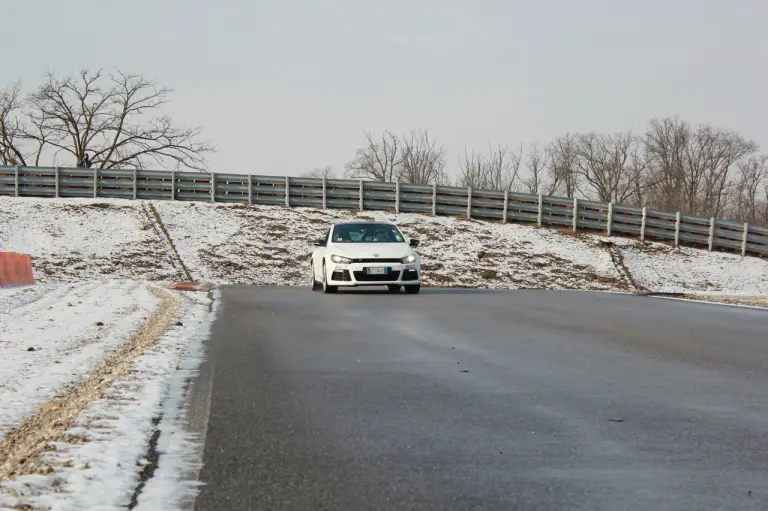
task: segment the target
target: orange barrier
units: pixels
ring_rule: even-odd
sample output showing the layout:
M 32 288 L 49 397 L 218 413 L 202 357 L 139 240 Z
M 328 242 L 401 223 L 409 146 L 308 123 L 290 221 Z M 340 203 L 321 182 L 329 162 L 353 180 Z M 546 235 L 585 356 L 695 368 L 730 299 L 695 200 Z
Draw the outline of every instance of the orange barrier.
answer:
M 199 292 L 209 292 L 212 288 L 212 284 L 208 283 L 190 282 L 176 282 L 169 285 L 168 288 L 174 290 L 188 291 Z
M 22 286 L 35 284 L 32 268 L 30 256 L 13 252 L 0 252 L 0 288 Z

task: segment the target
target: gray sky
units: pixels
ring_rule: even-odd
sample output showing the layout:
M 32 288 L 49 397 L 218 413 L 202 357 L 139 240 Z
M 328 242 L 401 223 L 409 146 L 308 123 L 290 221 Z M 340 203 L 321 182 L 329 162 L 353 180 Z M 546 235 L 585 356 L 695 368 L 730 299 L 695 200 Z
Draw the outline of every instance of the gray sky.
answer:
M 449 171 L 457 172 L 457 156 L 465 147 L 483 150 L 490 144 L 544 143 L 564 132 L 642 130 L 651 117 L 677 115 L 693 123 L 706 123 L 734 129 L 768 147 L 767 94 L 768 0 L 647 0 L 642 2 L 613 0 L 473 0 L 399 0 L 209 1 L 2 0 L 4 60 L 0 73 L 2 86 L 21 77 L 28 87 L 36 85 L 47 68 L 65 74 L 83 68 L 116 68 L 145 74 L 176 90 L 169 108 L 179 123 L 203 126 L 220 151 L 209 160 L 212 171 L 295 175 L 312 168 L 330 164 L 339 172 L 364 140 L 362 130 L 403 132 L 426 127 L 449 152 Z

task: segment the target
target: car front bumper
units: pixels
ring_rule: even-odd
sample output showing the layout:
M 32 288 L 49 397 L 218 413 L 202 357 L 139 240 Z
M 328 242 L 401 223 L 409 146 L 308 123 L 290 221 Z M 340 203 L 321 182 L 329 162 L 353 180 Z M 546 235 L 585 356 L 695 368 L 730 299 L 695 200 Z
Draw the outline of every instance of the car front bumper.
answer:
M 327 262 L 327 280 L 329 285 L 341 287 L 346 286 L 352 287 L 365 286 L 400 285 L 419 285 L 421 276 L 419 264 L 377 263 L 363 263 L 339 264 Z M 388 268 L 387 275 L 367 275 L 366 268 L 383 268 Z

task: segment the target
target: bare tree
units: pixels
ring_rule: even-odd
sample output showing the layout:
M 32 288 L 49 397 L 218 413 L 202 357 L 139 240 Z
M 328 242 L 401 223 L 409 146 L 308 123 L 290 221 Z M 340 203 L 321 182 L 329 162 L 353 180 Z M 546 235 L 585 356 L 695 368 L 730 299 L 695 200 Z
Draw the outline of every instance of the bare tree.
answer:
M 483 178 L 482 175 L 484 171 L 485 159 L 480 153 L 476 153 L 473 149 L 471 154 L 467 153 L 467 149 L 465 147 L 463 159 L 459 158 L 460 174 L 457 185 L 463 187 L 481 188 L 480 184 Z
M 515 190 L 518 185 L 519 174 L 522 157 L 522 144 L 519 152 L 509 151 L 508 147 L 499 145 L 496 149 L 489 148 L 489 155 L 487 159 L 487 180 L 488 184 L 487 188 L 494 190 L 505 190 L 510 191 Z
M 334 179 L 336 178 L 335 173 L 331 165 L 326 165 L 326 166 L 313 169 L 304 172 L 301 176 L 309 178 L 321 178 Z
M 525 158 L 525 162 L 528 173 L 528 177 L 523 179 L 523 184 L 527 192 L 531 194 L 537 194 L 543 191 L 545 186 L 544 182 L 546 169 L 548 168 L 551 158 L 551 152 L 547 149 L 541 149 L 538 144 L 532 144 Z
M 707 216 L 721 216 L 727 200 L 727 193 L 731 183 L 730 179 L 733 167 L 737 162 L 758 149 L 757 144 L 744 138 L 735 132 L 708 127 L 701 127 L 697 132 L 695 140 L 704 163 L 702 175 L 703 188 L 699 202 L 698 213 Z
M 629 132 L 612 135 L 591 133 L 576 136 L 575 147 L 577 172 L 583 177 L 588 190 L 594 194 L 598 201 L 626 203 L 639 190 L 635 180 L 640 178 L 640 173 L 633 169 L 633 155 L 637 154 L 640 141 Z
M 21 82 L 17 82 L 6 88 L 0 91 L 0 164 L 5 165 L 26 165 L 25 156 L 22 151 L 22 146 L 24 135 L 23 125 L 20 119 L 22 105 L 21 90 L 22 92 Z
M 645 140 L 648 153 L 651 179 L 651 198 L 656 207 L 671 211 L 677 210 L 705 216 L 718 216 L 723 212 L 729 199 L 729 193 L 732 188 L 732 169 L 738 161 L 757 150 L 757 145 L 734 132 L 708 126 L 693 127 L 677 119 L 667 118 L 661 120 L 653 120 Z
M 549 145 L 549 151 L 551 156 L 549 170 L 551 182 L 547 195 L 563 194 L 568 198 L 574 197 L 579 187 L 578 171 L 578 157 L 576 149 L 577 136 L 570 133 L 557 138 Z
M 766 181 L 768 177 L 768 156 L 762 155 L 752 157 L 739 163 L 739 177 L 734 190 L 734 209 L 730 216 L 747 222 L 764 221 L 761 209 L 763 198 L 759 196 L 764 191 L 763 187 L 768 185 Z
M 402 139 L 402 167 L 399 177 L 401 181 L 416 184 L 429 184 L 433 183 L 444 184 L 447 178 L 445 171 L 445 148 L 437 147 L 435 140 L 431 137 L 426 129 L 420 132 L 412 131 Z
M 380 142 L 375 142 L 370 133 L 366 132 L 367 145 L 357 150 L 355 159 L 345 165 L 346 176 L 353 178 L 365 178 L 377 181 L 391 182 L 399 179 L 405 157 L 405 152 L 398 138 L 390 132 L 386 131 L 382 134 Z
M 688 124 L 676 118 L 652 119 L 644 140 L 647 154 L 648 170 L 649 193 L 648 202 L 654 207 L 668 211 L 681 210 L 684 184 L 684 154 L 691 137 L 691 129 Z
M 167 103 L 170 90 L 139 75 L 119 72 L 106 77 L 102 71 L 83 70 L 76 76 L 58 77 L 52 73 L 48 74 L 45 82 L 26 99 L 23 123 L 23 139 L 28 154 L 34 155 L 34 163 L 38 164 L 47 151 L 71 155 L 76 166 L 82 166 L 87 154 L 95 166 L 102 168 L 146 168 L 150 166 L 184 168 L 204 170 L 205 156 L 215 150 L 209 141 L 201 140 L 202 128 L 181 129 L 175 126 L 171 117 L 155 113 Z
M 464 161 L 460 160 L 461 175 L 459 179 L 459 185 L 481 189 L 513 191 L 518 186 L 522 147 L 520 152 L 510 151 L 507 146 L 500 145 L 495 148 L 489 145 L 489 155 L 483 156 L 473 151 L 470 155 L 465 152 Z

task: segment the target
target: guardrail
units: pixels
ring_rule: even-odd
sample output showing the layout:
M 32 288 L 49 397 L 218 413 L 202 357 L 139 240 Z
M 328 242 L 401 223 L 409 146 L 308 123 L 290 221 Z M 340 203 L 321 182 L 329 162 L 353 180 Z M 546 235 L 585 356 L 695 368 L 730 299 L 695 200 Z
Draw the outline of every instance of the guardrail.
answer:
M 768 255 L 768 228 L 721 220 L 585 200 L 510 192 L 430 185 L 419 185 L 361 180 L 321 179 L 295 177 L 173 171 L 93 169 L 42 167 L 7 167 L 0 167 L 0 195 L 21 197 L 106 198 L 195 201 L 257 205 L 272 205 L 361 210 L 386 210 L 394 212 L 460 216 L 490 220 L 513 221 L 548 227 L 601 231 L 608 235 L 623 234 L 672 243 L 676 246 L 689 245 L 759 256 Z

